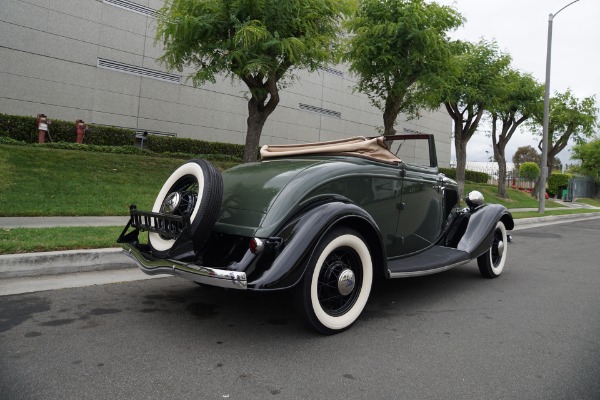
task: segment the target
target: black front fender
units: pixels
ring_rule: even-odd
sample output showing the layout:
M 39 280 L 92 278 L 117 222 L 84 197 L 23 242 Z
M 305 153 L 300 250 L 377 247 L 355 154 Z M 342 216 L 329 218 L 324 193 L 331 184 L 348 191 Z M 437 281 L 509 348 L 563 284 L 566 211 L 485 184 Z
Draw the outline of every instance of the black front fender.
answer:
M 502 221 L 508 231 L 514 229 L 514 222 L 511 214 L 504 206 L 497 204 L 489 204 L 475 210 L 470 216 L 466 230 L 458 244 L 457 249 L 469 253 L 471 259 L 478 257 L 490 248 L 493 240 L 493 234 L 498 221 Z
M 374 265 L 384 266 L 385 256 L 382 239 L 377 226 L 375 222 L 367 212 L 355 204 L 335 201 L 318 205 L 313 208 L 294 218 L 281 229 L 278 236 L 283 239 L 283 247 L 269 268 L 253 281 L 248 282 L 248 289 L 262 290 L 285 289 L 294 286 L 302 277 L 315 248 L 321 238 L 331 229 L 336 226 L 342 225 L 350 227 L 362 234 L 374 257 Z

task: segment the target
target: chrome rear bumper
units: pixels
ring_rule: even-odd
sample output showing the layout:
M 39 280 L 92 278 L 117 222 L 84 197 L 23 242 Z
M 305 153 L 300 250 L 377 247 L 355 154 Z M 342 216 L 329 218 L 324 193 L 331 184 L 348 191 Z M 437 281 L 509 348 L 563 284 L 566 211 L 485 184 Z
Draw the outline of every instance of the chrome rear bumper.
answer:
M 242 272 L 215 269 L 168 259 L 147 259 L 136 247 L 129 243 L 122 243 L 125 254 L 135 260 L 141 270 L 148 275 L 165 274 L 179 276 L 196 282 L 219 287 L 238 289 L 247 289 L 247 283 L 246 274 Z

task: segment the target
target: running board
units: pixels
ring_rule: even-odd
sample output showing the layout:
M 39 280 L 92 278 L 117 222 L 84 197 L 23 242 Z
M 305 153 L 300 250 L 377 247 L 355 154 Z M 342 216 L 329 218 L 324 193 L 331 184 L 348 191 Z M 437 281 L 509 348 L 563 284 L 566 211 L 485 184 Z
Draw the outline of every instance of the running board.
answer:
M 400 278 L 420 276 L 432 274 L 444 271 L 466 263 L 470 261 L 469 254 L 466 252 L 452 248 L 440 246 L 434 246 L 429 249 L 416 255 L 388 261 L 388 270 L 390 278 Z

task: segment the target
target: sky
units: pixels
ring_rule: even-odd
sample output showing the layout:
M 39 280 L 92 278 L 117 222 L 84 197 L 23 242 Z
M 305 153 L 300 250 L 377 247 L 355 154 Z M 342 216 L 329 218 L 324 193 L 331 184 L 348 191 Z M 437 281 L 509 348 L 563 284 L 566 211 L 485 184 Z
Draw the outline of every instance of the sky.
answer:
M 574 0 L 435 0 L 440 4 L 454 6 L 467 20 L 463 26 L 451 34 L 452 38 L 476 42 L 482 37 L 489 40 L 495 39 L 501 50 L 511 55 L 513 68 L 530 73 L 541 83 L 545 83 L 547 41 L 548 35 L 548 17 L 550 13 L 554 14 Z M 578 99 L 594 95 L 600 106 L 600 0 L 580 0 L 557 14 L 553 21 L 550 93 L 563 92 L 570 88 Z M 486 137 L 484 131 L 490 132 L 489 127 L 481 127 L 468 143 L 467 154 L 467 161 L 487 161 L 492 154 L 491 137 Z M 536 148 L 541 136 L 537 137 L 522 129 L 520 133 L 516 132 L 506 148 L 507 161 L 511 161 L 514 153 L 518 147 L 530 145 Z M 570 146 L 557 155 L 564 165 L 576 162 L 570 159 Z M 452 159 L 455 160 L 454 145 L 452 145 Z

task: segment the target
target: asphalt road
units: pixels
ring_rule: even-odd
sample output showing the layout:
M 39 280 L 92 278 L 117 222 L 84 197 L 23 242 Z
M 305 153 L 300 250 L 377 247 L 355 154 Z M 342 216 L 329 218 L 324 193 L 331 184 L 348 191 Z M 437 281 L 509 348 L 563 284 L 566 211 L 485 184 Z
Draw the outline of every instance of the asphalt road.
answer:
M 326 338 L 304 327 L 292 311 L 292 304 L 281 294 L 264 295 L 202 288 L 183 280 L 169 278 L 0 297 L 0 399 L 430 399 L 600 399 L 600 248 L 599 243 L 600 219 L 515 231 L 507 267 L 501 277 L 492 281 L 480 278 L 475 262 L 438 275 L 380 283 L 375 289 L 362 317 L 349 331 Z

